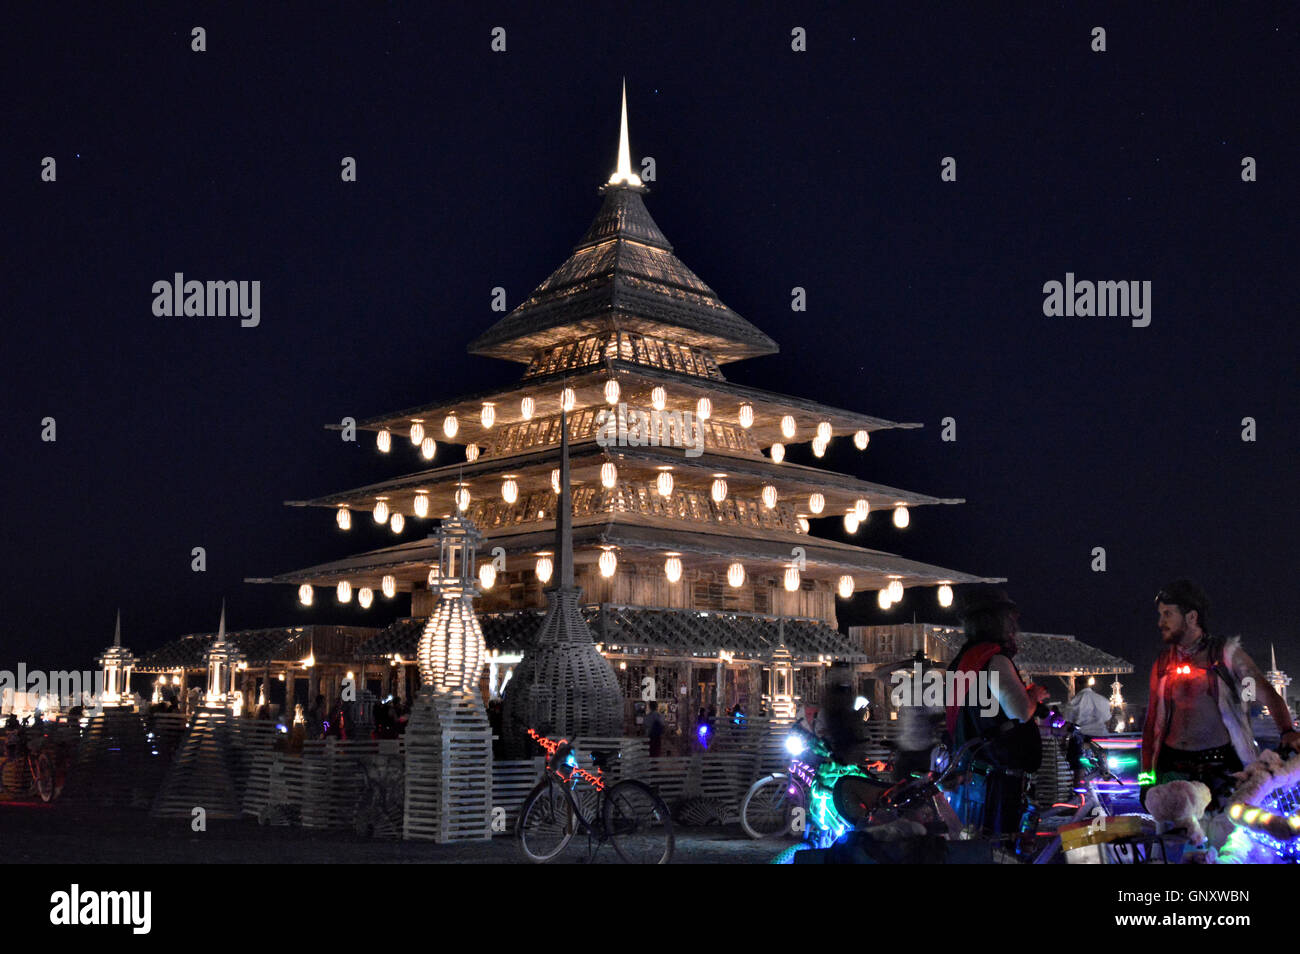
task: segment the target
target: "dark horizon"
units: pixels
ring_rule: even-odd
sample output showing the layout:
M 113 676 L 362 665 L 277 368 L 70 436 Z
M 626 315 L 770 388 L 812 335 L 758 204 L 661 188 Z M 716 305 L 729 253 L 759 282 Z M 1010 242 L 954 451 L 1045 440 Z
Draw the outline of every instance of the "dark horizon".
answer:
M 1189 575 L 1209 592 L 1212 631 L 1240 635 L 1262 667 L 1274 642 L 1282 669 L 1300 670 L 1300 643 L 1282 593 L 1300 565 L 1292 485 L 1300 467 L 1293 322 L 1288 313 L 1293 237 L 1297 25 L 1293 12 L 1081 11 L 1057 3 L 1011 16 L 944 6 L 915 11 L 806 11 L 756 5 L 617 21 L 571 13 L 374 12 L 154 10 L 14 22 L 9 58 L 21 79 L 3 164 L 11 195 L 6 499 L 0 668 L 91 669 L 122 609 L 124 644 L 141 654 L 185 633 L 214 631 L 223 598 L 230 630 L 317 622 L 385 626 L 408 604 L 299 607 L 293 588 L 242 583 L 396 542 L 366 519 L 341 534 L 328 511 L 282 505 L 417 469 L 418 457 L 401 446 L 385 461 L 366 437 L 347 445 L 328 426 L 515 381 L 523 366 L 465 355 L 465 345 L 495 321 L 489 291 L 502 285 L 512 309 L 561 262 L 596 213 L 617 143 L 619 82 L 626 75 L 633 156 L 654 156 L 658 174 L 645 203 L 683 261 L 740 314 L 779 342 L 780 354 L 724 366 L 728 379 L 924 427 L 875 433 L 865 454 L 838 438 L 817 466 L 967 503 L 917 509 L 906 532 L 875 512 L 855 543 L 970 573 L 1007 578 L 1027 631 L 1068 633 L 1136 664 L 1124 687 L 1135 696 L 1159 644 L 1152 598 L 1161 584 Z M 203 280 L 261 280 L 261 322 L 153 316 L 151 285 L 178 272 Z M 1043 284 L 1078 279 L 1151 281 L 1152 322 L 1043 316 Z M 840 624 L 955 621 L 926 587 L 882 613 L 869 592 L 839 604 Z M 808 29 L 808 53 L 790 52 L 790 27 Z M 207 28 L 207 53 L 190 52 L 190 27 Z M 340 182 L 341 157 L 357 157 L 358 182 Z M 790 288 L 807 288 L 808 312 L 790 312 Z M 1108 52 L 1088 49 L 1092 26 L 1107 28 Z M 488 50 L 495 25 L 507 28 L 507 53 Z M 40 181 L 42 156 L 57 158 L 57 182 Z M 1258 160 L 1259 181 L 1241 181 L 1241 157 Z M 957 182 L 940 182 L 942 157 L 957 158 Z M 206 547 L 207 572 L 189 570 L 193 546 Z M 57 419 L 57 443 L 40 441 L 43 417 Z M 957 442 L 940 441 L 941 419 L 956 418 Z M 1106 547 L 1107 572 L 1089 569 L 1095 546 Z M 1257 441 L 1241 441 L 1242 418 L 1255 418 Z M 838 520 L 821 520 L 814 532 L 839 538 Z M 802 444 L 788 459 L 814 463 Z

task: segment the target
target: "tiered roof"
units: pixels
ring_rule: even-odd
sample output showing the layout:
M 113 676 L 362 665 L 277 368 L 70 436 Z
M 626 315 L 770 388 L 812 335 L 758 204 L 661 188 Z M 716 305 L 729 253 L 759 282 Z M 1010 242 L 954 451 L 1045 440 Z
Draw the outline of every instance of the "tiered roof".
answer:
M 466 447 L 450 463 L 290 505 L 347 510 L 363 521 L 378 502 L 410 519 L 420 498 L 430 519 L 456 513 L 455 491 L 469 490 L 467 514 L 489 541 L 513 556 L 550 552 L 553 542 L 562 391 L 571 396 L 568 429 L 573 458 L 574 543 L 580 568 L 610 548 L 639 568 L 661 566 L 667 554 L 679 554 L 688 572 L 718 574 L 740 561 L 753 585 L 771 585 L 802 547 L 802 579 L 808 586 L 830 588 L 847 575 L 859 591 L 901 581 L 905 587 L 992 580 L 809 535 L 808 517 L 842 517 L 863 500 L 871 511 L 960 503 L 960 499 L 921 494 L 776 460 L 775 443 L 809 441 L 817 430 L 865 445 L 872 431 L 921 426 L 898 423 L 726 381 L 720 367 L 728 362 L 778 351 L 776 343 L 739 315 L 678 259 L 641 199 L 645 189 L 627 165 L 626 113 L 619 169 L 605 187 L 602 207 L 573 252 L 526 300 L 470 344 L 470 352 L 527 364 L 516 386 L 380 415 L 358 425 L 401 449 L 413 424 L 438 443 Z M 379 590 L 383 576 L 392 575 L 400 590 L 420 589 L 437 552 L 432 541 L 414 540 L 261 581 L 333 586 L 342 581 Z M 679 446 L 599 446 L 600 421 L 617 406 L 697 415 L 705 445 L 698 457 Z M 656 477 L 665 470 L 674 475 L 671 494 L 656 493 Z M 721 501 L 711 491 L 719 477 L 728 485 Z M 761 499 L 768 485 L 778 491 L 775 505 Z M 505 480 L 510 479 L 514 499 L 506 501 Z

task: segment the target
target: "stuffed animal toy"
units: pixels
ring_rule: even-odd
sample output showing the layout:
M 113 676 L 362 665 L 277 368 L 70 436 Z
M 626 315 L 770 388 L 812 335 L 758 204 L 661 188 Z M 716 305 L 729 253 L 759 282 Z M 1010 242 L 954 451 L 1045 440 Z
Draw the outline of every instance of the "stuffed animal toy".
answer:
M 1201 845 L 1207 837 L 1201 826 L 1200 822 L 1211 800 L 1210 789 L 1203 783 L 1178 780 L 1155 786 L 1148 791 L 1146 799 L 1146 809 L 1159 824 L 1161 833 L 1178 828 L 1186 829 L 1188 845 Z

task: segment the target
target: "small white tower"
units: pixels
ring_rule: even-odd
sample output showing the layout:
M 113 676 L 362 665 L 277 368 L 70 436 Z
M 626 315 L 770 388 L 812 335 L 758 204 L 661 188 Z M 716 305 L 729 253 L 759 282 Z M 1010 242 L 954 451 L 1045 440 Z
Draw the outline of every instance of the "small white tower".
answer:
M 130 690 L 130 679 L 132 671 L 138 660 L 127 648 L 121 645 L 121 614 L 119 609 L 117 617 L 113 644 L 97 660 L 102 669 L 102 688 L 98 698 L 99 705 L 103 707 L 113 707 L 134 706 Z

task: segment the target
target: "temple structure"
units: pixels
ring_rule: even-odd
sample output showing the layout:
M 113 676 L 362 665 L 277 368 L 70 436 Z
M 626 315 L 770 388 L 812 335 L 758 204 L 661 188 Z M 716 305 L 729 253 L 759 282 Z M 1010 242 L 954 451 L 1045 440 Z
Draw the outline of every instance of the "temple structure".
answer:
M 838 631 L 837 602 L 868 592 L 886 609 L 908 588 L 935 588 L 939 606 L 951 604 L 953 583 L 996 581 L 817 536 L 812 521 L 834 518 L 861 537 L 883 519 L 905 528 L 916 510 L 963 501 L 908 491 L 785 460 L 786 446 L 809 441 L 817 458 L 837 439 L 866 450 L 873 434 L 916 427 L 728 381 L 722 369 L 729 363 L 778 351 L 777 343 L 730 308 L 678 258 L 644 204 L 645 187 L 631 165 L 624 97 L 617 169 L 602 187 L 602 206 L 569 257 L 522 302 L 469 345 L 469 353 L 516 362 L 525 370 L 514 386 L 430 402 L 362 421 L 380 454 L 412 454 L 424 466 L 401 477 L 290 504 L 327 510 L 343 532 L 357 519 L 373 519 L 404 539 L 391 546 L 255 582 L 292 584 L 309 607 L 322 591 L 364 606 L 409 592 L 412 612 L 361 649 L 362 658 L 411 670 L 424 621 L 434 610 L 439 541 L 422 533 L 427 521 L 456 514 L 471 520 L 500 559 L 481 567 L 481 619 L 489 651 L 519 652 L 536 636 L 556 568 L 555 540 L 562 432 L 571 444 L 573 584 L 583 592 L 582 614 L 624 689 L 625 727 L 632 731 L 648 696 L 666 700 L 670 725 L 700 709 L 741 704 L 753 712 L 772 698 L 771 658 L 779 645 L 790 653 L 799 679 L 784 695 L 810 694 L 826 662 L 858 653 Z

